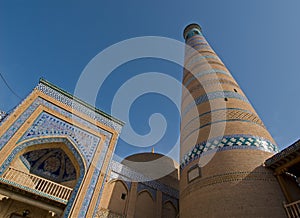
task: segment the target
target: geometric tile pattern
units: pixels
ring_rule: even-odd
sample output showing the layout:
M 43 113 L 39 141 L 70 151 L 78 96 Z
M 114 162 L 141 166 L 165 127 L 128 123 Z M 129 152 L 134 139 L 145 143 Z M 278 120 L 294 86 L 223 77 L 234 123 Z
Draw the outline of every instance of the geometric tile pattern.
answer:
M 233 98 L 241 100 L 245 102 L 249 103 L 248 99 L 242 95 L 241 95 L 238 93 L 230 91 L 217 91 L 215 92 L 205 93 L 197 98 L 192 102 L 185 107 L 182 113 L 182 115 L 184 115 L 190 111 L 194 106 L 201 104 L 210 100 L 216 99 L 219 98 Z
M 184 95 L 183 94 L 182 101 L 184 101 L 187 95 L 191 94 L 196 91 L 200 91 L 198 90 L 203 89 L 206 87 L 209 87 L 220 84 L 228 84 L 237 88 L 240 88 L 236 83 L 230 80 L 222 78 L 217 78 L 219 79 L 210 79 L 205 81 L 201 81 L 201 84 L 197 84 L 197 85 L 190 88 L 189 87 L 189 92 Z M 203 91 L 205 91 L 204 89 Z
M 32 138 L 43 136 L 67 136 L 76 144 L 77 144 L 79 149 L 85 157 L 87 165 L 89 165 L 92 158 L 99 142 L 100 142 L 100 138 L 93 135 L 79 128 L 67 123 L 64 121 L 45 112 L 42 112 L 27 131 L 24 134 L 19 141 L 23 141 Z
M 127 166 L 124 165 L 114 160 L 113 159 L 110 163 L 109 169 L 113 172 L 113 178 L 115 179 L 117 178 L 122 180 L 133 181 L 138 181 L 143 184 L 148 187 L 149 187 L 154 190 L 158 190 L 164 193 L 177 199 L 179 198 L 179 194 L 178 190 L 177 190 L 157 181 L 153 180 L 150 178 L 145 176 L 141 173 L 135 171 Z M 116 173 L 117 174 L 119 175 L 117 177 Z
M 77 150 L 77 149 L 74 148 L 73 144 L 68 141 L 68 140 L 64 138 L 51 137 L 49 138 L 39 138 L 24 142 L 24 143 L 19 144 L 19 146 L 14 149 L 7 158 L 4 163 L 0 168 L 0 175 L 4 172 L 18 153 L 25 148 L 31 146 L 31 145 L 49 143 L 59 143 L 61 142 L 65 144 L 69 149 L 72 153 L 76 159 L 79 165 L 80 172 L 79 173 L 79 177 L 75 187 L 72 189 L 74 190 L 71 195 L 71 196 L 68 201 L 64 216 L 62 217 L 67 217 L 67 215 L 70 211 L 72 205 L 75 199 L 78 190 L 83 180 L 85 173 L 85 169 L 83 161 L 84 161 L 81 157 Z M 47 197 L 51 198 L 50 194 Z
M 211 59 L 221 60 L 216 56 L 210 55 L 202 55 L 204 56 L 200 56 L 196 58 L 191 59 L 189 62 L 185 63 L 185 67 L 189 68 L 190 70 L 190 68 L 193 64 L 197 63 L 202 60 Z
M 98 162 L 96 164 L 96 169 L 92 175 L 91 182 L 87 187 L 87 191 L 84 198 L 84 202 L 80 209 L 81 213 L 81 217 L 85 217 L 90 201 L 95 189 L 96 183 L 100 175 L 100 170 L 102 167 L 103 163 L 108 151 L 108 147 L 112 137 L 112 134 L 101 128 L 55 105 L 40 97 L 38 97 L 14 122 L 4 134 L 0 138 L 0 151 L 17 131 L 27 120 L 32 113 L 37 109 L 39 105 L 42 105 L 78 122 L 106 136 Z M 18 149 L 29 145 L 32 141 L 21 142 L 27 137 L 32 137 L 34 141 L 41 140 L 38 138 L 47 132 L 53 134 L 53 138 L 40 138 L 44 141 L 50 141 L 53 139 L 59 140 L 63 139 L 54 136 L 61 135 L 67 136 L 76 146 L 81 147 L 80 152 L 87 155 L 81 154 L 88 159 L 85 160 L 86 164 L 90 158 L 95 143 L 93 134 L 89 142 L 79 137 L 80 133 L 86 133 L 79 128 L 69 129 L 72 125 L 60 123 L 60 120 L 55 117 L 51 121 L 52 129 L 44 128 L 39 124 L 43 131 L 37 129 L 39 128 L 32 127 L 33 132 L 27 132 L 30 134 L 24 135 L 22 139 L 18 141 L 19 147 L 14 151 L 11 154 L 0 168 L 0 173 L 4 171 L 9 165 L 12 160 L 19 151 Z M 87 115 L 96 120 L 114 129 L 118 132 L 120 132 L 122 126 L 122 122 L 114 121 L 114 118 L 107 117 L 100 112 L 92 110 L 79 101 L 73 102 L 69 96 L 63 92 L 59 92 L 55 89 L 44 84 L 41 83 L 35 88 L 66 105 L 71 106 L 76 110 Z M 62 217 L 67 217 L 70 211 L 72 203 L 79 187 L 80 186 L 76 185 L 65 211 Z M 12 111 L 15 111 L 23 105 L 23 103 L 30 97 L 28 97 Z M 60 128 L 58 132 L 55 133 L 54 126 Z M 31 134 L 37 135 L 34 138 Z M 81 184 L 82 179 L 81 177 L 79 185 Z M 49 120 L 50 118 L 43 117 Z M 8 114 L 5 119 L 9 117 Z M 101 196 L 100 194 L 98 200 Z
M 231 136 L 225 136 L 222 138 L 217 138 L 204 142 L 197 144 L 191 151 L 184 155 L 181 161 L 181 169 L 182 169 L 191 162 L 195 160 L 208 153 L 222 151 L 222 150 L 239 149 L 252 149 L 261 150 L 273 153 L 278 153 L 278 147 L 267 140 L 260 137 L 251 136 L 243 135 L 233 135 Z
M 69 97 L 42 83 L 39 83 L 36 88 L 36 89 L 53 98 L 77 111 L 78 111 L 87 115 L 93 119 L 112 128 L 118 132 L 120 132 L 122 127 L 123 126 L 119 124 L 102 115 L 87 107 L 82 104 L 81 104 Z
M 237 108 L 221 108 L 223 109 L 218 109 L 207 112 L 202 114 L 197 117 L 192 119 L 182 128 L 181 133 L 182 142 L 184 142 L 188 137 L 189 136 L 196 131 L 202 128 L 215 123 L 226 122 L 231 122 L 235 121 L 244 122 L 250 122 L 259 125 L 264 128 L 265 128 L 264 124 L 263 123 L 257 115 L 249 111 Z M 189 128 L 189 125 L 194 121 L 195 121 L 199 122 L 200 126 L 196 126 L 198 127 L 194 129 Z
M 197 73 L 193 73 L 193 77 L 189 78 L 183 85 L 185 86 L 183 87 L 187 87 L 192 81 L 205 75 L 212 74 L 220 74 L 229 75 L 231 74 L 227 71 L 218 69 L 208 69 L 210 70 L 205 70 Z
M 58 148 L 52 149 L 43 149 L 35 150 L 27 152 L 21 156 L 25 160 L 29 163 L 29 167 L 30 173 L 37 175 L 42 177 L 59 183 L 67 181 L 71 181 L 76 179 L 76 171 L 74 166 L 69 158 L 62 149 Z

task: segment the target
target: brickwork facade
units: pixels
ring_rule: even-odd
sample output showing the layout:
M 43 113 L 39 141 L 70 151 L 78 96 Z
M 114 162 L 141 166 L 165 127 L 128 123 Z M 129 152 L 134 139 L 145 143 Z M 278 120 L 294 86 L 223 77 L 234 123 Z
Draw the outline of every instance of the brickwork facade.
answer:
M 282 205 L 284 199 L 278 183 L 272 172 L 263 167 L 264 161 L 278 151 L 276 144 L 261 120 L 236 82 L 224 64 L 209 45 L 203 36 L 200 27 L 196 24 L 192 24 L 186 27 L 184 34 L 186 42 L 185 65 L 183 80 L 184 89 L 182 95 L 181 145 L 180 208 L 180 218 L 197 217 L 284 217 L 285 215 Z

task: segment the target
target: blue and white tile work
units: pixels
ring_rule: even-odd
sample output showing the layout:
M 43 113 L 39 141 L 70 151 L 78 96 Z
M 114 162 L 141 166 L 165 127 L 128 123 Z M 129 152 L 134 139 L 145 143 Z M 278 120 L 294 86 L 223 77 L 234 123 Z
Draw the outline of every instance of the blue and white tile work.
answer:
M 80 166 L 80 174 L 78 179 L 63 215 L 63 217 L 68 217 L 71 210 L 72 205 L 82 183 L 86 171 L 93 161 L 95 160 L 95 169 L 89 182 L 84 184 L 87 190 L 84 196 L 84 203 L 80 205 L 81 217 L 85 216 L 94 192 L 102 168 L 104 163 L 108 157 L 108 149 L 114 133 L 117 139 L 122 127 L 123 123 L 112 117 L 100 111 L 77 99 L 74 100 L 70 94 L 66 93 L 53 85 L 47 85 L 47 82 L 41 81 L 32 93 L 20 104 L 15 108 L 12 114 L 21 108 L 24 103 L 29 101 L 29 98 L 35 98 L 29 106 L 23 107 L 25 109 L 21 113 L 10 125 L 7 131 L 0 136 L 0 151 L 14 137 L 17 147 L 13 150 L 0 168 L 0 175 L 5 171 L 12 161 L 21 151 L 27 147 L 38 144 L 62 142 L 66 145 L 76 158 Z M 107 130 L 90 121 L 72 113 L 74 110 L 86 115 L 94 120 L 99 122 L 103 126 L 109 127 Z M 31 117 L 41 105 L 45 108 L 35 119 L 28 122 Z M 50 97 L 49 101 L 40 94 L 36 97 L 34 94 L 40 91 Z M 69 109 L 68 111 L 54 102 L 51 99 L 57 100 Z M 19 131 L 25 123 L 30 124 L 23 133 Z M 21 160 L 30 168 L 30 163 L 22 155 Z M 95 158 L 96 150 L 102 146 L 97 160 Z M 73 175 L 65 179 L 67 180 L 72 179 Z M 88 129 L 92 129 L 94 133 L 89 132 Z M 50 168 L 53 172 L 56 168 Z M 66 121 L 71 120 L 72 122 Z
M 178 190 L 159 182 L 152 179 L 122 164 L 114 160 L 112 160 L 110 164 L 110 171 L 111 169 L 110 179 L 119 179 L 124 181 L 133 182 L 138 182 L 144 185 L 143 186 L 143 187 L 152 193 L 154 189 L 155 190 L 158 190 L 165 194 L 174 198 L 177 199 L 179 198 L 179 194 Z
M 86 164 L 89 165 L 92 159 L 96 149 L 100 141 L 100 138 L 87 132 L 64 121 L 45 112 L 42 112 L 27 131 L 24 134 L 19 141 L 23 141 L 29 139 L 44 136 L 68 136 L 76 144 L 77 144 L 79 149 L 84 156 L 86 160 Z
M 183 116 L 188 113 L 191 109 L 197 105 L 201 104 L 210 100 L 216 99 L 219 98 L 233 98 L 241 100 L 245 102 L 249 103 L 248 99 L 242 95 L 238 93 L 229 91 L 217 91 L 215 92 L 207 93 L 195 99 L 196 100 L 192 102 L 186 106 L 183 110 L 182 114 Z
M 79 177 L 75 186 L 72 193 L 65 210 L 65 213 L 63 217 L 68 217 L 71 207 L 76 197 L 79 188 L 83 180 L 85 173 L 86 167 L 85 169 L 84 161 L 81 157 L 77 150 L 74 146 L 68 139 L 59 137 L 52 137 L 48 138 L 38 138 L 24 142 L 20 144 L 12 151 L 3 164 L 0 169 L 0 176 L 10 164 L 17 154 L 25 148 L 36 144 L 53 143 L 61 142 L 65 144 L 73 154 L 79 165 L 80 172 L 79 173 Z M 51 198 L 51 196 L 48 197 Z
M 72 162 L 68 156 L 61 148 L 45 148 L 47 149 L 42 149 L 30 151 L 25 153 L 20 157 L 23 162 L 25 166 L 27 166 L 31 173 L 35 174 L 42 177 L 59 183 L 67 181 L 71 181 L 76 179 L 76 170 Z
M 273 153 L 278 153 L 278 146 L 265 139 L 261 137 L 257 137 L 250 135 L 231 135 L 229 136 L 225 136 L 213 139 L 197 144 L 191 151 L 184 155 L 183 159 L 181 161 L 181 169 L 182 169 L 191 162 L 199 158 L 203 155 L 213 152 L 234 149 L 250 149 L 261 150 Z
M 115 130 L 116 130 L 119 134 L 122 128 L 122 125 L 119 124 L 102 115 L 98 113 L 93 110 L 69 97 L 68 97 L 48 86 L 43 83 L 39 83 L 36 89 L 55 99 L 60 102 L 74 109 L 75 110 L 87 115 L 93 119 Z

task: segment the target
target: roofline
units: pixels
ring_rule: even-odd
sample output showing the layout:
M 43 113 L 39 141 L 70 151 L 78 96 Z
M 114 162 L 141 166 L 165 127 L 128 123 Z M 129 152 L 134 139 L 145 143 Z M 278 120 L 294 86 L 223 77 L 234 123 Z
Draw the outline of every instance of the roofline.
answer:
M 269 167 L 273 164 L 274 164 L 284 158 L 296 151 L 300 149 L 300 139 L 299 139 L 291 145 L 284 149 L 278 153 L 274 155 L 265 161 L 265 166 Z
M 84 101 L 66 91 L 62 89 L 55 85 L 43 78 L 40 78 L 39 83 L 46 85 L 58 92 L 70 98 L 78 103 L 79 103 L 90 109 L 103 116 L 119 124 L 120 125 L 124 126 L 125 124 L 125 122 L 118 119 L 99 109 Z

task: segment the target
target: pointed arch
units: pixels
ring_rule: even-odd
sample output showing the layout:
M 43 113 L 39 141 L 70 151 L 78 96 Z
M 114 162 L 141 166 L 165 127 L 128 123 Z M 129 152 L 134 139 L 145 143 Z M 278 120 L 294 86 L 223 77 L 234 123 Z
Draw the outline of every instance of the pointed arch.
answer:
M 38 137 L 32 138 L 28 140 L 19 142 L 6 159 L 0 168 L 0 175 L 2 175 L 6 169 L 10 166 L 11 162 L 20 154 L 24 153 L 24 152 L 40 148 L 44 148 L 52 144 L 53 146 L 56 143 L 61 143 L 65 145 L 65 146 L 60 147 L 69 154 L 73 154 L 70 156 L 74 162 L 78 167 L 79 176 L 78 175 L 76 184 L 73 189 L 73 191 L 69 199 L 65 210 L 69 211 L 73 203 L 76 198 L 78 191 L 82 183 L 84 176 L 86 172 L 86 163 L 83 157 L 75 144 L 70 140 L 66 137 L 62 136 L 53 136 L 49 137 L 45 136 L 46 137 Z
M 163 203 L 162 212 L 162 217 L 175 218 L 177 217 L 177 212 L 178 214 L 176 207 L 172 201 L 168 200 Z
M 108 185 L 106 188 L 106 197 L 109 198 L 107 208 L 114 213 L 124 215 L 126 212 L 126 210 L 128 202 L 129 190 L 126 183 L 124 181 L 117 179 L 115 179 L 110 181 L 106 184 Z
M 134 217 L 137 218 L 143 217 L 146 218 L 154 218 L 155 216 L 155 200 L 154 200 L 152 195 L 151 194 L 148 190 L 144 189 L 138 193 L 136 202 L 135 213 Z

